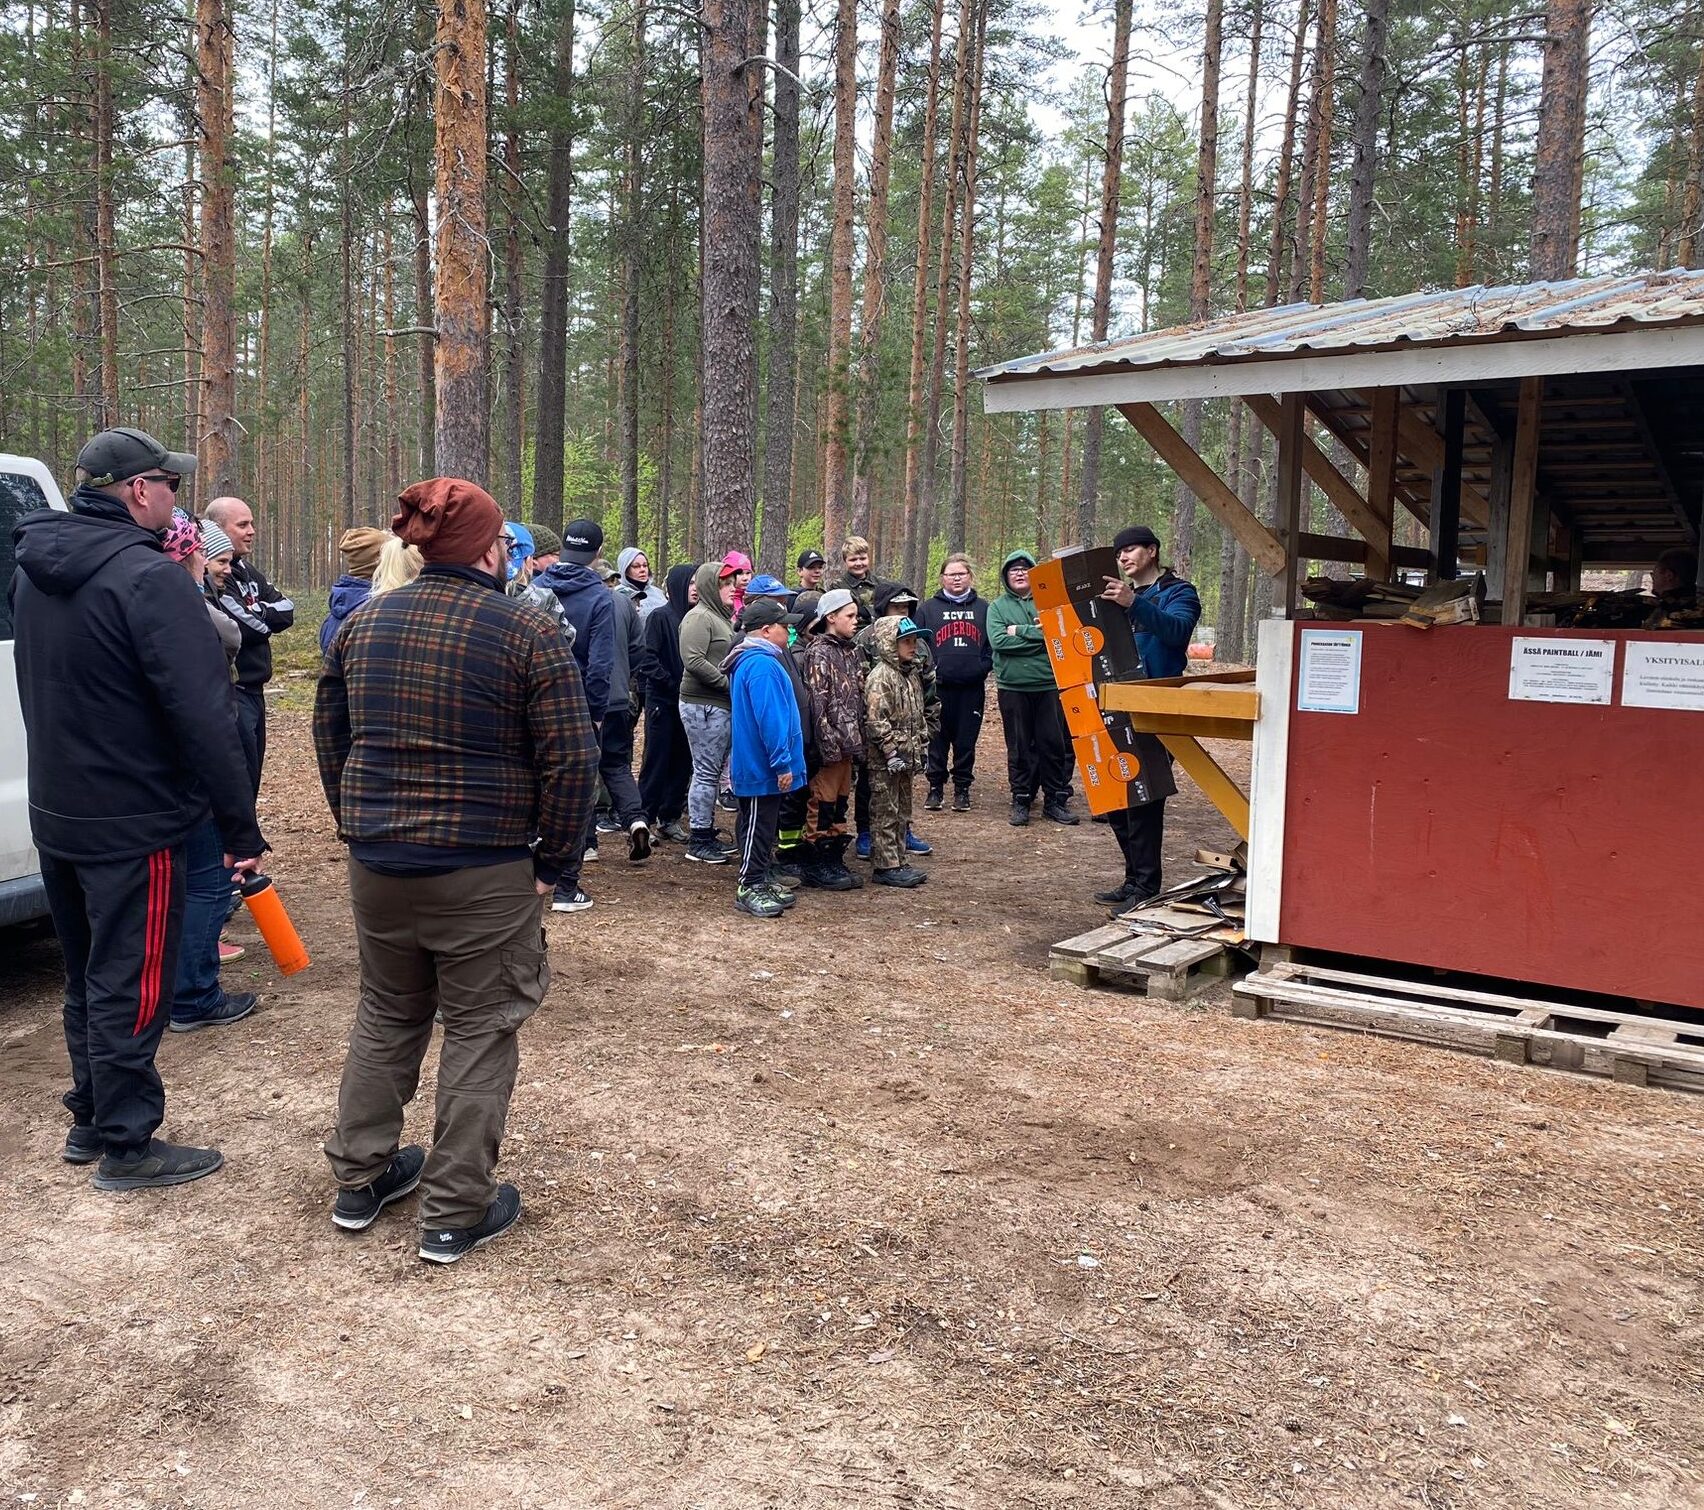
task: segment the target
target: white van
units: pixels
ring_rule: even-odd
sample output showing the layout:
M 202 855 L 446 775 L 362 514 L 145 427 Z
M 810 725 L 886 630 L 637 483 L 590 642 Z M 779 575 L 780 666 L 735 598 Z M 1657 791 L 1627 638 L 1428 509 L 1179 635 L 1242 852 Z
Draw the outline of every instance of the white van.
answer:
M 38 856 L 32 844 L 28 812 L 25 734 L 18 695 L 14 660 L 10 592 L 15 566 L 12 539 L 13 530 L 24 514 L 43 507 L 66 508 L 63 498 L 46 466 L 34 459 L 0 453 L 0 926 L 27 922 L 47 915 Z

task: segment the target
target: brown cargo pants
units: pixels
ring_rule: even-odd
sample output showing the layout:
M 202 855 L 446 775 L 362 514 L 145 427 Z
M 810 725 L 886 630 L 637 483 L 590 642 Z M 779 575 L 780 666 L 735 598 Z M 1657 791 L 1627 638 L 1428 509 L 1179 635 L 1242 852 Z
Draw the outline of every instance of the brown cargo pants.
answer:
M 324 1147 L 340 1187 L 363 1187 L 379 1177 L 398 1148 L 405 1108 L 414 1097 L 437 1013 L 442 1012 L 444 1034 L 437 1081 L 435 1130 L 422 1178 L 419 1217 L 422 1228 L 466 1228 L 479 1222 L 497 1195 L 494 1174 L 518 1065 L 517 1030 L 542 1002 L 550 977 L 541 918 L 543 899 L 535 892 L 531 861 L 459 870 L 443 876 L 406 878 L 382 876 L 351 859 L 350 889 L 360 960 L 360 993 L 340 1090 L 337 1125 Z

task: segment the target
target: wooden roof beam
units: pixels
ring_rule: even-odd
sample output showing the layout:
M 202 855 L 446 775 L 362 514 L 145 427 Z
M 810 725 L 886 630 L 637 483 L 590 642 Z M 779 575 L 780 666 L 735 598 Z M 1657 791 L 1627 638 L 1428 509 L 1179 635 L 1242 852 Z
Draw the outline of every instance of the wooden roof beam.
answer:
M 1682 529 L 1695 541 L 1699 538 L 1699 524 L 1704 524 L 1704 517 L 1696 522 L 1689 517 L 1651 426 L 1648 414 L 1636 389 L 1630 379 L 1618 379 L 1616 386 L 1625 398 L 1629 416 L 1635 426 L 1637 435 L 1647 448 L 1662 489 Z
M 1381 535 L 1380 521 L 1359 491 L 1310 437 L 1304 433 L 1301 449 L 1303 467 L 1306 474 L 1324 493 L 1330 502 L 1363 539 L 1375 539 Z M 1280 403 L 1269 395 L 1248 395 L 1243 399 L 1249 409 L 1274 436 L 1278 436 L 1281 419 Z M 1388 536 L 1389 526 L 1386 521 L 1381 532 Z
M 1123 403 L 1115 406 L 1173 471 L 1184 481 L 1219 522 L 1232 532 L 1261 570 L 1274 577 L 1284 573 L 1287 556 L 1283 545 L 1268 527 L 1242 503 L 1241 499 L 1151 403 Z

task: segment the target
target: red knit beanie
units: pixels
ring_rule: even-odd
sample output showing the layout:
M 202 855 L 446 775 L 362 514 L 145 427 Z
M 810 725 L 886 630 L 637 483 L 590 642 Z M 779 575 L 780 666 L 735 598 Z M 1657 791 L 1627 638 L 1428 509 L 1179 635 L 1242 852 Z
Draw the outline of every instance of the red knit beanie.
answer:
M 413 484 L 399 496 L 400 509 L 391 522 L 392 531 L 406 543 L 417 546 L 426 562 L 468 566 L 478 563 L 498 537 L 503 525 L 502 512 L 493 498 L 483 489 L 463 479 L 441 477 Z

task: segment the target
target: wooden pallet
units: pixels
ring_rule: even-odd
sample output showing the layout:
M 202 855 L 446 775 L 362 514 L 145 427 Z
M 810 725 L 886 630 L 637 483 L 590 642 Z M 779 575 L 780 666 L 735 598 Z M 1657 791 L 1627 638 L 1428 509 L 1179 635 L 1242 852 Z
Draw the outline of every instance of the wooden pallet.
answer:
M 1079 986 L 1133 991 L 1168 1000 L 1183 1000 L 1233 972 L 1241 958 L 1221 940 L 1209 938 L 1176 938 L 1164 933 L 1133 933 L 1130 926 L 1122 922 L 1105 926 L 1055 945 L 1049 955 L 1049 974 Z
M 1347 1028 L 1475 1053 L 1509 1062 L 1605 1076 L 1626 1084 L 1704 1091 L 1704 1027 L 1650 1016 L 1575 1006 L 1293 962 L 1271 964 L 1235 984 L 1232 1013 L 1245 1018 L 1272 1018 L 1320 1026 Z

